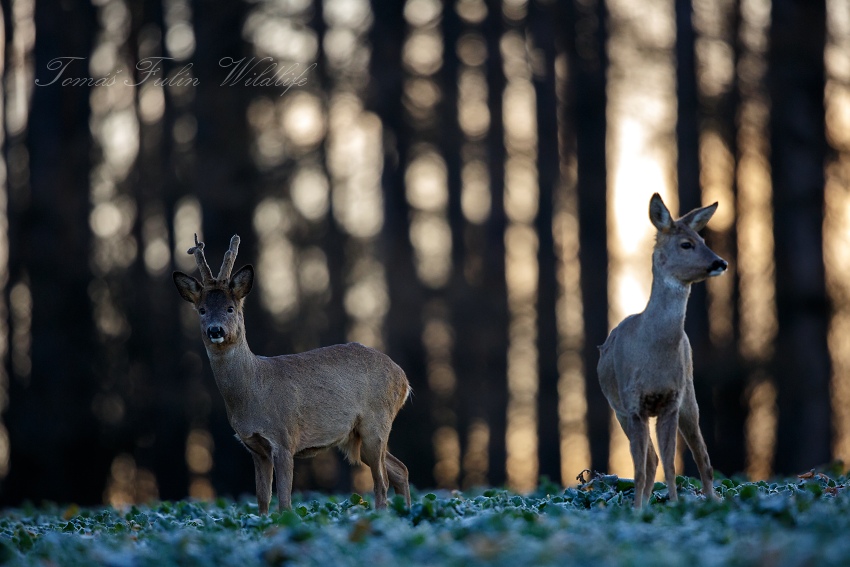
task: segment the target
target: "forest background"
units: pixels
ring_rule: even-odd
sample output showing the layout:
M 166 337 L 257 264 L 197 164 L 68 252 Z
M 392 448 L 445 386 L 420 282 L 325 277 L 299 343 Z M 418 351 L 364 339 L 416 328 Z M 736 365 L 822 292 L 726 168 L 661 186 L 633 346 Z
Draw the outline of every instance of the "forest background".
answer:
M 383 0 L 290 0 L 239 2 L 172 0 L 2 1 L 0 108 L 3 122 L 0 159 L 0 503 L 13 506 L 25 500 L 115 504 L 252 492 L 252 460 L 233 437 L 203 349 L 195 314 L 177 295 L 170 272 L 196 269 L 187 250 L 198 232 L 215 267 L 234 232 L 243 238 L 237 265 L 253 263 L 259 280 L 245 307 L 249 343 L 256 354 L 277 355 L 354 340 L 386 351 L 407 373 L 415 393 L 395 422 L 390 444 L 419 487 L 498 485 L 531 491 L 541 475 L 568 486 L 587 467 L 631 477 L 629 450 L 596 381 L 597 346 L 624 316 L 642 310 L 649 294 L 652 229 L 647 216 L 648 197 L 658 191 L 675 213 L 719 200 L 720 205 L 705 234 L 709 245 L 730 263 L 729 274 L 693 288 L 686 326 L 694 349 L 696 393 L 709 452 L 716 470 L 759 478 L 799 472 L 850 455 L 850 4 L 847 0 Z M 370 477 L 330 452 L 297 464 L 296 489 L 369 490 Z M 680 456 L 678 468 L 693 473 L 691 457 Z

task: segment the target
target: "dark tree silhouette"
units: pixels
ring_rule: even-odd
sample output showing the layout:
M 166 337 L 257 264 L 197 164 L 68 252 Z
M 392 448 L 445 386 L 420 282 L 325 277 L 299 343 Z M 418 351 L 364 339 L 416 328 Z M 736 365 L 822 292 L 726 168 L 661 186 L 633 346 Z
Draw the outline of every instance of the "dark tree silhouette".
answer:
M 103 483 L 112 457 L 101 445 L 101 427 L 91 409 L 98 382 L 91 355 L 97 349 L 88 289 L 91 278 L 88 267 L 90 243 L 88 193 L 92 139 L 89 127 L 89 87 L 53 88 L 46 86 L 34 88 L 28 138 L 31 193 L 17 195 L 23 203 L 9 203 L 16 214 L 10 221 L 10 271 L 16 279 L 28 276 L 33 300 L 32 323 L 32 374 L 26 382 L 12 379 L 10 386 L 10 406 L 6 413 L 11 445 L 11 470 L 3 485 L 2 502 L 15 505 L 25 499 L 77 500 L 90 503 L 102 500 Z M 94 8 L 75 10 L 65 5 L 38 3 L 35 8 L 35 22 L 40 31 L 35 42 L 36 80 L 45 85 L 56 75 L 47 68 L 47 61 L 72 53 L 89 55 L 96 26 Z M 69 34 L 61 32 L 67 24 L 79 33 Z M 87 70 L 82 64 L 72 72 L 84 75 Z
M 587 384 L 588 430 L 591 441 L 591 466 L 599 470 L 607 470 L 609 449 L 607 441 L 610 421 L 610 408 L 599 387 L 596 375 L 596 367 L 599 357 L 597 346 L 604 342 L 608 332 L 607 192 L 606 139 L 606 77 L 608 62 L 605 47 L 607 11 L 603 0 L 591 2 L 573 2 L 568 5 L 575 15 L 567 20 L 575 22 L 573 41 L 569 43 L 569 67 L 574 70 L 573 80 L 568 85 L 568 100 L 572 106 L 565 111 L 573 118 L 575 126 L 579 205 L 578 203 L 581 276 L 585 338 L 583 357 Z
M 823 56 L 826 26 L 826 5 L 824 1 L 775 0 L 773 4 L 768 83 L 771 99 L 771 162 L 774 184 L 774 225 L 778 330 L 773 370 L 778 388 L 779 427 L 775 467 L 778 472 L 791 473 L 829 462 L 831 440 L 830 401 L 830 369 L 826 338 L 829 316 L 824 275 L 822 232 L 824 201 L 824 167 L 827 149 L 824 127 L 823 93 L 825 78 Z

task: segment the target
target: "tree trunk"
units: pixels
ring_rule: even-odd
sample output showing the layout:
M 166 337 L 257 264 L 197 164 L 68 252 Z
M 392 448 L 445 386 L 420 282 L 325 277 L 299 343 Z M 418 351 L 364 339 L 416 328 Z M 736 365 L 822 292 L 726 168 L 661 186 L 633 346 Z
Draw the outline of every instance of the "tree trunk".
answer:
M 829 461 L 831 444 L 830 373 L 827 333 L 830 312 L 825 287 L 822 238 L 824 202 L 824 168 L 827 148 L 824 127 L 824 97 L 825 76 L 823 56 L 825 43 L 826 10 L 824 0 L 775 0 L 773 6 L 768 78 L 771 100 L 771 163 L 774 186 L 774 225 L 778 327 L 773 371 L 778 388 L 778 437 L 775 470 L 780 473 L 795 473 Z

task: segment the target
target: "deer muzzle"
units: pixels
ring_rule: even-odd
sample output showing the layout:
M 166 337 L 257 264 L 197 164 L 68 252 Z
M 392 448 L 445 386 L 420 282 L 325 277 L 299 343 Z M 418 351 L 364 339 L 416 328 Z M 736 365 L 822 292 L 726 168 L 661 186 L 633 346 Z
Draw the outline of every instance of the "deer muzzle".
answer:
M 708 269 L 709 276 L 717 276 L 723 273 L 727 269 L 728 263 L 724 260 L 719 258 L 714 261 Z
M 223 328 L 219 326 L 210 326 L 207 330 L 207 335 L 211 342 L 216 344 L 224 342 L 225 332 Z

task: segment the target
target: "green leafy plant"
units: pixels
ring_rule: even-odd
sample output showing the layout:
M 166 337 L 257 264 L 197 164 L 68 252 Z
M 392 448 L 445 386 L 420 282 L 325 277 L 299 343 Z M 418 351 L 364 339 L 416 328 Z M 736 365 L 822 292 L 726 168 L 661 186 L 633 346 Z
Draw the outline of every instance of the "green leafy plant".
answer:
M 657 482 L 649 505 L 637 511 L 632 508 L 634 482 L 611 475 L 588 473 L 578 485 L 564 489 L 544 479 L 536 492 L 522 496 L 503 489 L 416 493 L 409 509 L 401 498 L 391 499 L 389 509 L 376 512 L 370 501 L 355 493 L 348 497 L 309 494 L 294 499 L 293 510 L 259 516 L 255 504 L 219 499 L 210 503 L 190 501 L 164 502 L 122 510 L 50 505 L 0 511 L 0 563 L 14 565 L 238 565 L 242 567 L 257 565 L 611 565 L 840 565 L 850 556 L 850 496 L 844 490 L 849 480 L 841 474 L 812 471 L 793 479 L 772 482 L 719 478 L 714 487 L 721 499 L 717 503 L 705 500 L 698 480 L 678 476 L 679 502 L 668 503 L 666 485 Z

